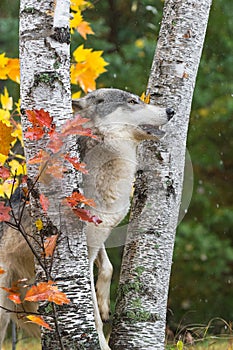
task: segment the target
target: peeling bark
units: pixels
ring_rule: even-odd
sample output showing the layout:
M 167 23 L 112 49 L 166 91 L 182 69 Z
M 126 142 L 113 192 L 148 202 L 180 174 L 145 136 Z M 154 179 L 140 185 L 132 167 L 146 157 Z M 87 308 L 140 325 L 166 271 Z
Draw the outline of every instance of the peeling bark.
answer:
M 185 158 L 186 140 L 193 92 L 207 25 L 211 0 L 166 0 L 164 7 L 164 13 L 161 28 L 148 85 L 148 92 L 151 97 L 151 103 L 174 108 L 176 115 L 164 128 L 166 135 L 159 145 L 152 143 L 146 143 L 139 149 L 139 162 L 140 170 L 137 175 L 127 240 L 124 251 L 120 280 L 119 292 L 110 345 L 112 349 L 157 350 L 164 349 L 167 300 L 174 242 L 181 199 Z
M 73 189 L 77 188 L 80 178 L 72 169 L 68 169 L 65 177 L 61 181 L 44 179 L 43 183 L 38 183 L 35 187 L 35 192 L 44 194 L 50 199 L 50 205 L 47 217 L 35 206 L 37 198 L 32 196 L 32 204 L 31 209 L 34 223 L 39 216 L 52 230 L 60 233 L 58 244 L 50 274 L 57 283 L 59 289 L 66 293 L 71 302 L 67 305 L 54 307 L 53 310 L 56 314 L 56 321 L 54 325 L 50 310 L 46 309 L 48 323 L 52 325 L 56 332 L 47 331 L 42 334 L 42 348 L 47 350 L 62 349 L 99 349 L 98 340 L 94 323 L 93 307 L 91 297 L 86 241 L 82 226 L 62 204 L 62 198 L 72 193 Z M 38 109 L 42 108 L 52 115 L 58 128 L 72 115 L 70 85 L 70 44 L 69 22 L 70 2 L 66 0 L 49 1 L 45 0 L 36 1 L 30 0 L 21 0 L 20 9 L 20 51 L 21 73 L 21 98 L 22 122 L 24 131 L 28 126 L 28 122 L 25 116 L 25 110 Z M 46 141 L 31 141 L 25 138 L 25 151 L 27 161 L 38 153 L 39 149 L 46 149 Z M 35 165 L 27 165 L 29 183 L 34 183 L 36 172 Z M 67 148 L 71 149 L 77 157 L 76 139 L 70 138 Z M 47 278 L 46 273 L 37 266 L 37 283 Z M 39 311 L 45 311 L 45 305 L 41 305 Z

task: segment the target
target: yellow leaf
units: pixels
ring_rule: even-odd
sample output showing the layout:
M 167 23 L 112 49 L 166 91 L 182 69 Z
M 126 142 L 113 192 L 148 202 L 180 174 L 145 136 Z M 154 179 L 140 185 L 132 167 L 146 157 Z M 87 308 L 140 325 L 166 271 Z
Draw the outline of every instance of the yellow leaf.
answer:
M 6 56 L 5 58 L 5 53 L 1 53 L 3 54 L 0 54 L 0 79 L 7 79 L 7 75 L 8 71 L 7 64 L 9 59 Z
M 41 219 L 37 219 L 39 220 L 36 220 L 35 224 L 39 232 L 40 231 L 43 229 L 43 223 Z
M 85 7 L 90 7 L 93 5 L 89 2 L 84 0 L 71 0 L 71 4 L 70 6 L 73 11 L 77 11 L 80 10 L 81 6 L 82 8 Z
M 179 340 L 176 345 L 178 350 L 183 350 L 183 342 L 180 340 Z
M 6 87 L 4 87 L 4 94 L 1 94 L 1 100 L 2 108 L 5 110 L 12 110 L 13 104 L 13 100 L 11 96 L 10 98 Z
M 72 99 L 79 99 L 81 96 L 81 91 L 78 91 L 72 94 Z
M 9 178 L 5 180 L 3 184 L 0 185 L 0 197 L 5 197 L 10 198 L 11 194 L 13 194 L 17 187 L 18 187 L 19 183 L 18 179 L 16 178 L 17 179 L 11 178 Z
M 12 141 L 16 139 L 11 135 L 12 131 L 12 127 L 10 125 L 10 127 L 6 125 L 1 121 L 0 122 L 0 141 L 1 139 L 0 146 L 0 153 L 7 156 L 9 153 Z
M 84 91 L 86 92 L 94 90 L 96 87 L 95 81 L 101 73 L 105 72 L 106 70 L 104 67 L 109 64 L 101 57 L 103 51 L 92 51 L 92 49 L 84 49 L 83 45 L 81 45 L 74 51 L 73 55 L 77 63 L 71 66 L 71 84 L 79 84 Z
M 21 143 L 22 146 L 24 146 L 23 143 L 23 138 L 22 127 L 20 123 L 16 123 L 18 124 L 15 124 L 15 129 L 11 134 L 14 138 L 18 138 L 18 139 Z
M 17 114 L 21 114 L 20 109 L 20 102 L 21 102 L 19 98 L 18 102 L 15 102 L 17 112 L 19 113 Z
M 13 175 L 17 175 L 17 176 L 21 175 L 25 175 L 26 173 L 26 166 L 23 162 L 23 164 L 20 163 L 16 160 L 11 160 L 9 163 L 10 169 L 11 167 L 11 172 Z
M 15 58 L 11 59 L 12 58 L 9 58 L 7 68 L 8 66 L 9 71 L 8 73 L 8 77 L 12 80 L 18 83 L 20 83 L 20 72 L 19 59 Z
M 0 166 L 3 166 L 8 157 L 8 154 L 7 156 L 0 153 Z
M 12 126 L 10 119 L 11 116 L 9 111 L 8 110 L 0 109 L 0 122 L 1 122 L 7 126 L 9 127 L 13 127 Z

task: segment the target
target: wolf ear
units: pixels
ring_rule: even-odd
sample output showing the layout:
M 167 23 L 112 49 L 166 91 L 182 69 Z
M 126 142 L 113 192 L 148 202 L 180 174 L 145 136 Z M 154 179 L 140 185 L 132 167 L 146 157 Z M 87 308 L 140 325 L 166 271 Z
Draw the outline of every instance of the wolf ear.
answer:
M 85 98 L 79 98 L 81 99 L 72 100 L 72 104 L 73 112 L 77 112 L 81 110 L 86 108 L 86 103 Z

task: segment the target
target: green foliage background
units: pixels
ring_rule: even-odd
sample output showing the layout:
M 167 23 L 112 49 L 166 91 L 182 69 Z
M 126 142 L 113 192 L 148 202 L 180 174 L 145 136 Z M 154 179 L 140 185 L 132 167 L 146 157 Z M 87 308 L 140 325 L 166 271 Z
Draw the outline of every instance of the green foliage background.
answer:
M 213 0 L 208 29 L 194 96 L 187 147 L 190 153 L 194 170 L 194 188 L 191 204 L 187 214 L 178 228 L 170 287 L 168 321 L 173 328 L 181 322 L 206 324 L 212 317 L 221 317 L 228 322 L 233 320 L 233 244 L 233 211 L 232 190 L 233 176 L 232 141 L 233 127 L 232 117 L 233 111 L 233 43 L 232 37 L 233 29 L 233 0 Z M 146 88 L 162 15 L 163 1 L 157 0 L 102 0 L 95 2 L 95 8 L 85 11 L 85 19 L 91 23 L 96 35 L 89 37 L 85 46 L 105 51 L 104 57 L 109 62 L 108 71 L 99 78 L 98 86 L 115 87 L 132 91 L 140 95 Z M 8 56 L 16 57 L 18 53 L 17 29 L 18 25 L 18 0 L 1 0 L 0 9 L 0 53 L 6 51 Z M 115 265 L 114 283 L 119 274 L 121 249 L 110 249 L 111 258 Z M 76 46 L 81 42 L 79 35 L 75 34 L 72 45 Z M 113 286 L 113 301 L 116 293 L 116 282 Z M 14 96 L 18 95 L 18 90 L 14 88 Z

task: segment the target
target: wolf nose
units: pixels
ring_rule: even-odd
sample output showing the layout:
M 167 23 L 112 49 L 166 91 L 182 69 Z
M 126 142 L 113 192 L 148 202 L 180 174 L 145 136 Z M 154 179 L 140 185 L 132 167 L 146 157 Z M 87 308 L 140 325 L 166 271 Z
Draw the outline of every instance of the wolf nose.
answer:
M 173 109 L 172 108 L 168 108 L 167 107 L 166 112 L 168 119 L 169 120 L 173 117 L 175 113 Z

